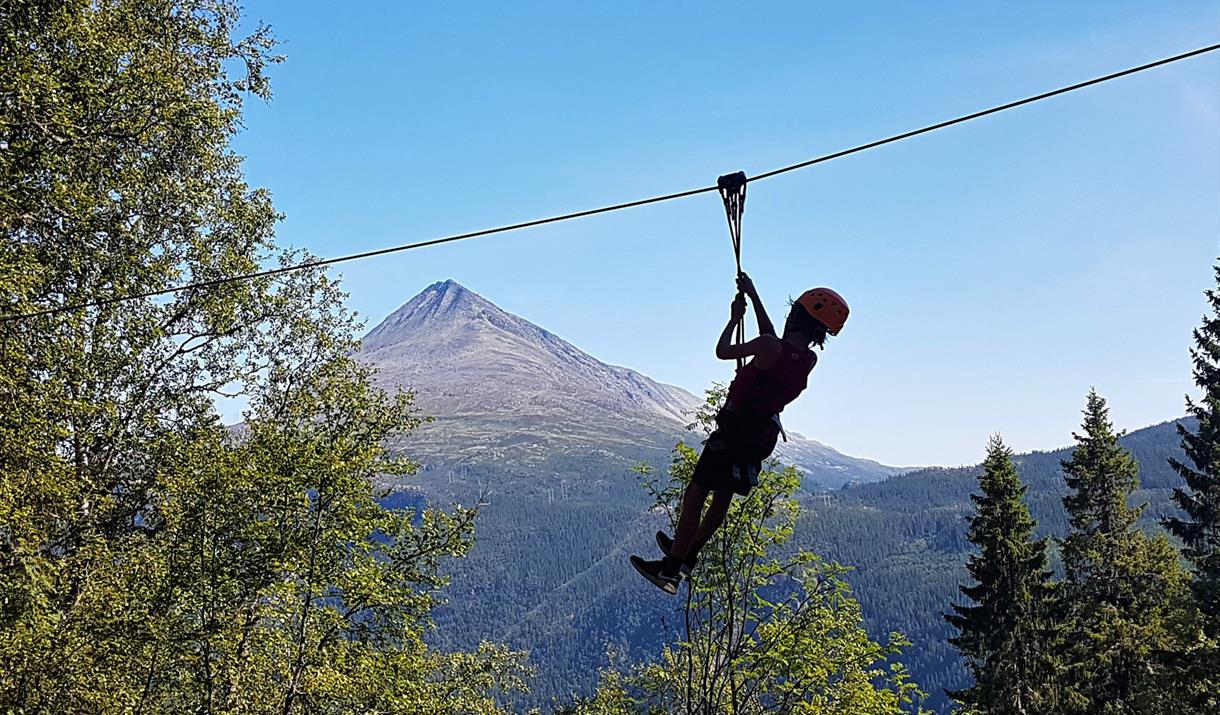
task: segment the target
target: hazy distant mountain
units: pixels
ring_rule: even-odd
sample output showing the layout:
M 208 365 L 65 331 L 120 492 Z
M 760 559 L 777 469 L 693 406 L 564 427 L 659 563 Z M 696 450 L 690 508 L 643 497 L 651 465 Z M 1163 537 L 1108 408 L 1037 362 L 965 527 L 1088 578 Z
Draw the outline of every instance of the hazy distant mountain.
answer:
M 380 384 L 416 389 L 423 412 L 437 418 L 404 445 L 416 456 L 441 460 L 490 461 L 519 468 L 560 470 L 574 458 L 594 458 L 625 462 L 665 453 L 684 433 L 683 429 L 700 399 L 678 387 L 661 384 L 635 371 L 603 363 L 550 332 L 504 310 L 450 279 L 431 285 L 377 325 L 363 340 L 362 358 L 378 368 Z M 795 438 L 779 454 L 806 470 L 811 485 L 838 487 L 848 481 L 875 481 L 903 470 L 847 456 L 814 441 Z
M 671 432 L 698 399 L 677 387 L 662 385 L 634 371 L 601 363 L 548 331 L 503 310 L 452 280 L 431 285 L 380 323 L 364 339 L 363 358 L 379 367 L 381 383 L 415 389 L 425 412 L 436 417 L 436 422 L 421 433 L 421 444 L 441 438 L 452 453 L 468 452 L 474 446 L 529 461 L 538 445 L 569 451 L 591 447 L 613 448 L 616 443 L 655 439 Z

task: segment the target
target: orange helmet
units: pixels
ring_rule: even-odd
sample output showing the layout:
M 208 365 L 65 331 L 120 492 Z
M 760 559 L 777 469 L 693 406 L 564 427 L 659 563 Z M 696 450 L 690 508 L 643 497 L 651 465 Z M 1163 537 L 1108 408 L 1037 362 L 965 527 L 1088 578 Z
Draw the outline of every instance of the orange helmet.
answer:
M 806 291 L 794 302 L 803 308 L 811 316 L 825 325 L 831 335 L 837 335 L 843 327 L 849 315 L 849 309 L 844 299 L 836 292 L 824 286 Z

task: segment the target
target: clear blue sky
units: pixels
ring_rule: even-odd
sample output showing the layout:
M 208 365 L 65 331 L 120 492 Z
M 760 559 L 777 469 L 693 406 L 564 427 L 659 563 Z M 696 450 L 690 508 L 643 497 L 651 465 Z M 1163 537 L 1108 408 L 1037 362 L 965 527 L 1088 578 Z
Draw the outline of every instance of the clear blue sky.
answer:
M 247 13 L 273 25 L 288 61 L 273 70 L 274 101 L 249 105 L 246 131 L 237 142 L 251 183 L 269 187 L 284 218 L 278 239 L 326 257 L 711 184 L 717 175 L 741 169 L 750 174 L 1220 40 L 1220 2 L 1207 2 L 845 3 L 251 3 Z M 846 452 L 903 465 L 968 463 L 979 460 L 988 434 L 998 431 L 1019 451 L 1066 445 L 1090 385 L 1109 399 L 1118 426 L 1132 429 L 1178 416 L 1191 385 L 1187 347 L 1220 246 L 1220 57 L 1214 54 L 753 185 L 745 207 L 744 260 L 775 317 L 788 297 L 820 283 L 842 291 L 854 309 L 848 328 L 824 353 L 806 394 L 785 413 L 787 426 Z M 597 356 L 697 392 L 732 372 L 711 354 L 733 293 L 731 250 L 719 197 L 712 195 L 341 266 L 352 305 L 373 324 L 430 283 L 450 277 Z

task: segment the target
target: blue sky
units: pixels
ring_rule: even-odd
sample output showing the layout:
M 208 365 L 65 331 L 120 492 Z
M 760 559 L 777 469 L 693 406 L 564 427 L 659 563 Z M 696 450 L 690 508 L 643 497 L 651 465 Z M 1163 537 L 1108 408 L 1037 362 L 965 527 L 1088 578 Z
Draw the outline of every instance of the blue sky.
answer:
M 281 212 L 280 241 L 327 257 L 701 186 L 732 170 L 751 174 L 1220 40 L 1220 3 L 1212 2 L 937 3 L 344 3 L 262 2 L 246 12 L 273 25 L 288 61 L 273 70 L 274 101 L 249 104 L 246 131 L 236 142 L 252 184 L 269 187 Z M 786 411 L 787 426 L 846 452 L 902 465 L 974 463 L 990 433 L 999 432 L 1019 451 L 1067 445 L 1090 385 L 1109 399 L 1118 426 L 1133 429 L 1178 416 L 1191 386 L 1187 350 L 1220 245 L 1220 52 L 752 185 L 745 208 L 743 260 L 775 317 L 788 297 L 820 283 L 840 290 L 854 309 L 847 329 L 826 350 L 805 395 Z M 340 266 L 352 306 L 373 324 L 430 283 L 450 277 L 605 360 L 697 392 L 732 372 L 711 354 L 733 294 L 732 253 L 719 197 L 711 195 Z

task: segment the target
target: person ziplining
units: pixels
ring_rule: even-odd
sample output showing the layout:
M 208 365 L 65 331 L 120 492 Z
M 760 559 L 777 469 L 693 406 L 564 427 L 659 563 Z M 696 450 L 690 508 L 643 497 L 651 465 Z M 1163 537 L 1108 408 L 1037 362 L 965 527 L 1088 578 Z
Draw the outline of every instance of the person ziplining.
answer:
M 735 494 L 746 496 L 758 483 L 763 461 L 770 457 L 783 431 L 779 413 L 803 392 L 818 358 L 812 347 L 824 349 L 827 336 L 838 336 L 850 313 L 845 300 L 835 291 L 822 287 L 807 290 L 790 306 L 782 336 L 777 334 L 752 281 L 740 267 L 740 231 L 747 177 L 740 173 L 721 177 L 718 184 L 725 205 L 738 268 L 736 280 L 737 294 L 730 306 L 730 317 L 718 340 L 714 354 L 721 360 L 736 360 L 738 365 L 723 406 L 715 417 L 716 427 L 704 444 L 691 481 L 683 495 L 675 536 L 658 531 L 655 538 L 664 558 L 649 561 L 633 554 L 629 561 L 641 575 L 669 594 L 676 594 L 683 576 L 688 577 L 698 562 L 699 552 L 722 525 Z M 760 336 L 746 342 L 743 336 L 747 297 L 753 306 Z M 713 499 L 704 514 L 704 506 L 710 494 Z
M 830 288 L 815 288 L 805 292 L 793 304 L 786 319 L 782 338 L 776 334 L 751 279 L 744 272 L 737 277 L 739 293 L 732 302 L 730 318 L 715 348 L 719 359 L 750 359 L 738 369 L 729 387 L 726 402 L 715 418 L 717 427 L 706 440 L 691 481 L 683 496 L 676 533 L 672 539 L 661 531 L 655 536 L 664 558 L 650 561 L 634 555 L 629 559 L 638 572 L 667 593 L 676 594 L 680 581 L 698 564 L 698 554 L 722 524 L 735 494 L 746 496 L 758 482 L 762 462 L 771 455 L 783 430 L 778 414 L 806 389 L 808 377 L 818 359 L 811 346 L 823 348 L 827 335 L 838 335 L 850 312 L 843 298 Z M 744 318 L 747 295 L 754 307 L 761 335 L 747 342 L 733 344 L 732 335 Z M 703 508 L 709 494 L 713 496 L 705 514 Z

